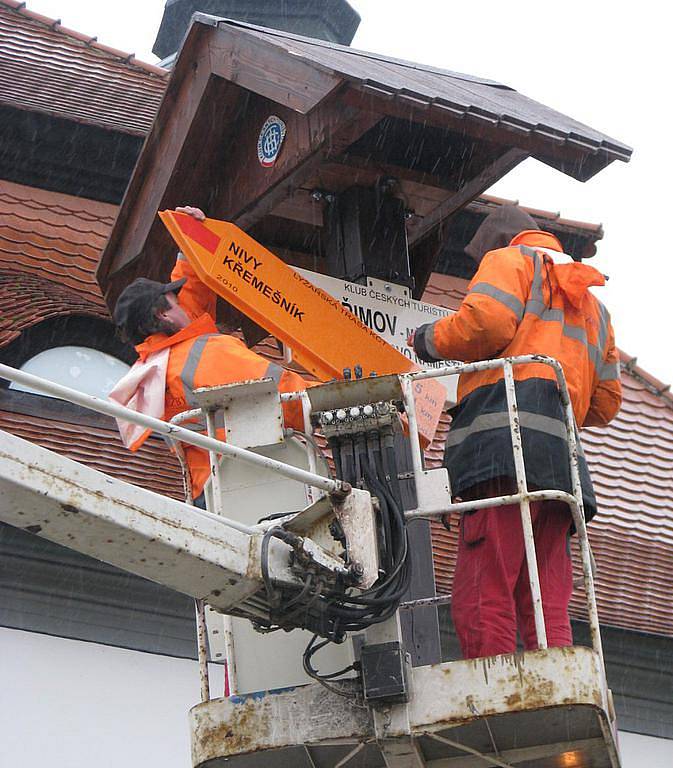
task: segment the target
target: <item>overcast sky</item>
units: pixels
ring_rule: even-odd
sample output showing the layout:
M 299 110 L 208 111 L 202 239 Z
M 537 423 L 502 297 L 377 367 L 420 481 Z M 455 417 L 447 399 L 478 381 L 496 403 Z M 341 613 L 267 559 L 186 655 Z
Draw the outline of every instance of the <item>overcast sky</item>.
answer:
M 671 107 L 671 47 L 669 17 L 663 13 L 666 5 L 649 0 L 627 6 L 634 9 L 630 15 L 613 3 L 567 0 L 561 3 L 483 1 L 476 3 L 457 3 L 442 0 L 350 0 L 363 19 L 352 46 L 498 80 L 635 148 L 630 164 L 615 162 L 584 185 L 530 159 L 490 190 L 493 194 L 519 200 L 522 204 L 560 212 L 565 217 L 604 224 L 606 234 L 592 263 L 610 276 L 609 286 L 595 291 L 611 310 L 619 345 L 649 371 L 667 382 L 673 382 L 673 352 L 670 337 L 672 302 L 670 286 L 673 253 L 666 227 L 673 217 L 667 188 L 673 169 L 669 146 Z M 100 41 L 156 63 L 151 49 L 163 10 L 164 0 L 116 0 L 108 4 L 82 0 L 28 0 L 29 9 L 61 20 L 65 26 L 97 36 Z

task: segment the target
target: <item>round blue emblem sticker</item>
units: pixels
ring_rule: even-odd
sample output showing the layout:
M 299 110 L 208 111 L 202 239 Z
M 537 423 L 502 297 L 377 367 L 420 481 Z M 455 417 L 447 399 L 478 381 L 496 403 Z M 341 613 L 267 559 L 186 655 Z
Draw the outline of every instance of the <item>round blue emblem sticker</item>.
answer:
M 257 146 L 257 153 L 260 164 L 265 167 L 270 167 L 274 165 L 279 155 L 286 132 L 286 124 L 278 117 L 273 115 L 268 117 L 261 129 L 258 139 Z

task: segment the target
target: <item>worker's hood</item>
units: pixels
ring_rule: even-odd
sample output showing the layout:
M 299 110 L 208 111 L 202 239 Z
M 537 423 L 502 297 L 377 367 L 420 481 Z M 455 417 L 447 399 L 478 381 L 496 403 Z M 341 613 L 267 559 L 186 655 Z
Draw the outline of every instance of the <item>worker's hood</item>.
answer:
M 574 307 L 580 308 L 589 288 L 593 286 L 605 286 L 605 276 L 595 268 L 586 264 L 574 261 L 570 255 L 547 248 L 535 248 L 543 253 L 545 268 L 553 271 L 560 289 Z
M 534 219 L 526 212 L 515 205 L 506 205 L 498 208 L 485 218 L 464 250 L 478 264 L 487 252 L 508 246 L 516 235 L 523 232 L 537 231 L 537 225 Z

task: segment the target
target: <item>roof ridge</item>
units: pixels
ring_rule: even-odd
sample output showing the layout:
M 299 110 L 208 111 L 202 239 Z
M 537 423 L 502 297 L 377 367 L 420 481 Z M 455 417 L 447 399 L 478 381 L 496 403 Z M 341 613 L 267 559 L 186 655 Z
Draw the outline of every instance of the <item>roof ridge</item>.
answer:
M 532 216 L 555 222 L 556 224 L 579 228 L 592 231 L 598 233 L 603 233 L 603 224 L 565 218 L 560 211 L 555 212 L 544 209 L 531 207 L 524 204 L 517 200 L 512 200 L 488 194 L 482 194 L 472 202 L 489 204 L 493 203 L 501 205 L 515 205 L 521 208 Z
M 647 390 L 665 402 L 669 408 L 673 409 L 673 393 L 671 393 L 671 385 L 663 382 L 639 366 L 637 364 L 637 357 L 628 355 L 624 350 L 619 350 L 620 356 L 620 368 L 625 371 L 637 381 L 643 385 Z
M 28 9 L 25 2 L 20 2 L 16 0 L 0 0 L 0 5 L 31 20 L 44 25 L 54 31 L 104 53 L 134 68 L 143 70 L 149 74 L 165 78 L 170 74 L 169 70 L 138 59 L 134 53 L 129 53 L 98 42 L 97 36 L 88 36 L 82 33 L 62 25 L 60 19 L 53 19 Z

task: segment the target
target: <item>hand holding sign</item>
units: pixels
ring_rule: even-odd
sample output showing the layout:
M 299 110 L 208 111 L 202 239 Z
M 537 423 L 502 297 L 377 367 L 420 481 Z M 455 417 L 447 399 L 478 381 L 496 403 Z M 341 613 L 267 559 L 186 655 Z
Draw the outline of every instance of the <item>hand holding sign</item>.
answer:
M 176 213 L 183 213 L 192 216 L 195 220 L 200 221 L 205 221 L 206 217 L 204 213 L 200 208 L 192 206 L 181 206 L 176 208 Z

